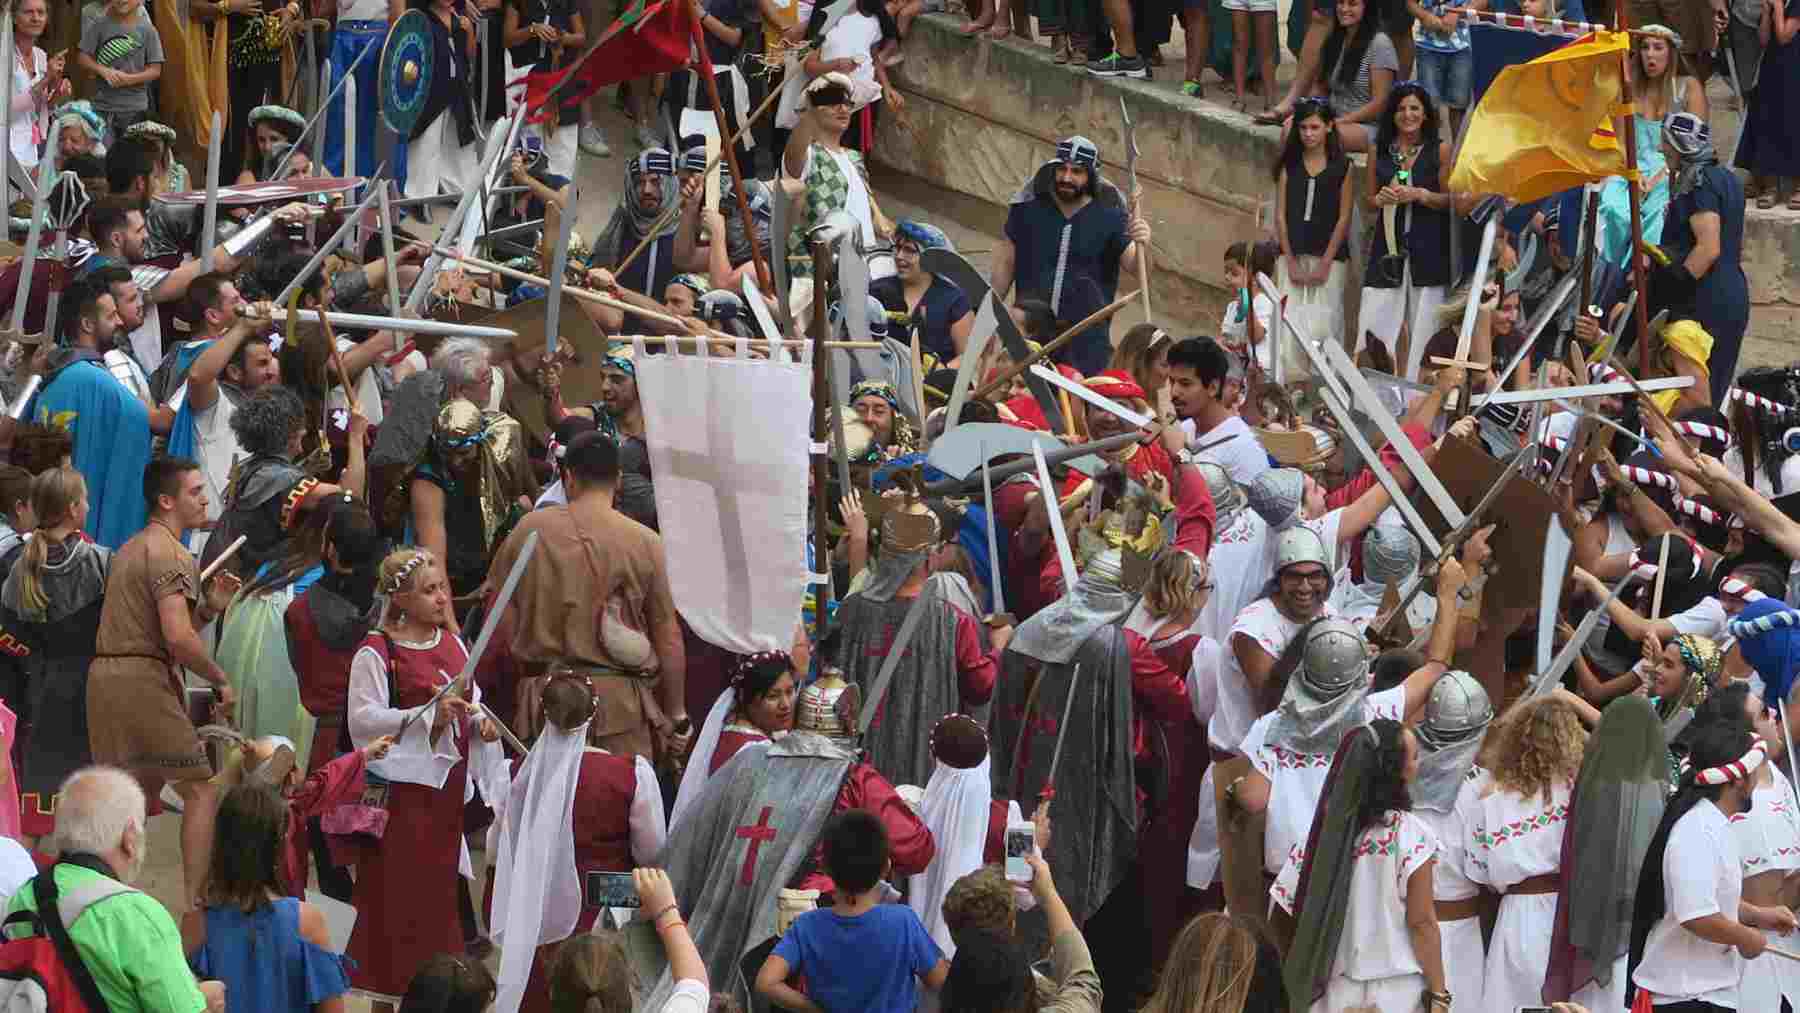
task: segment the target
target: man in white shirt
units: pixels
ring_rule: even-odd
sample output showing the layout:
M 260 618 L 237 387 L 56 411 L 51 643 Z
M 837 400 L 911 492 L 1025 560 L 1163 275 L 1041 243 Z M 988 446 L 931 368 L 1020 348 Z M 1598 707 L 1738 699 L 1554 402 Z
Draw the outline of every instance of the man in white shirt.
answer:
M 1218 444 L 1196 454 L 1196 460 L 1218 462 L 1238 484 L 1247 486 L 1271 466 L 1267 453 L 1243 419 L 1228 409 L 1224 400 L 1226 382 L 1231 366 L 1231 356 L 1219 343 L 1209 338 L 1194 338 L 1175 343 L 1167 355 L 1171 401 L 1192 449 L 1196 445 Z
M 1766 745 L 1742 723 L 1719 721 L 1702 727 L 1691 745 L 1690 768 L 1682 775 L 1679 790 L 1666 809 L 1657 835 L 1664 839 L 1660 849 L 1654 840 L 1644 860 L 1635 907 L 1630 954 L 1631 983 L 1649 992 L 1658 1013 L 1709 1013 L 1739 1009 L 1738 986 L 1745 960 L 1760 957 L 1768 945 L 1762 928 L 1789 934 L 1798 926 L 1793 912 L 1786 907 L 1762 907 L 1742 902 L 1742 869 L 1730 819 L 1748 808 L 1757 772 L 1766 758 Z
M 265 385 L 280 382 L 280 365 L 266 337 L 274 328 L 268 304 L 259 304 L 253 319 L 244 315 L 247 304 L 232 281 L 216 273 L 197 278 L 191 287 L 193 320 L 205 329 L 199 340 L 210 342 L 194 361 L 187 378 L 185 403 L 174 424 L 179 429 L 185 417 L 191 419 L 193 455 L 199 462 L 207 484 L 209 519 L 216 521 L 226 502 L 226 489 L 234 461 L 244 455 L 229 422 L 239 400 Z M 187 438 L 183 434 L 171 431 L 171 452 Z M 196 532 L 194 550 L 197 554 L 204 546 L 205 532 Z

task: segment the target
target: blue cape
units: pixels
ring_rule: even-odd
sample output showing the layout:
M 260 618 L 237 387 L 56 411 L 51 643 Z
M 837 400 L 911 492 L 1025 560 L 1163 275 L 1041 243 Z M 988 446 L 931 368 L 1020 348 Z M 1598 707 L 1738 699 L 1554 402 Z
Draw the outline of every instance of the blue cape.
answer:
M 53 425 L 70 433 L 74 441 L 73 463 L 88 485 L 90 508 L 86 531 L 96 542 L 115 551 L 146 525 L 147 509 L 142 490 L 143 475 L 152 455 L 148 408 L 97 362 L 92 352 L 77 352 L 75 360 L 57 371 L 35 399 L 31 418 L 40 425 Z
M 1747 604 L 1732 623 L 1732 632 L 1739 637 L 1738 644 L 1745 660 L 1750 663 L 1764 681 L 1764 702 L 1772 706 L 1787 699 L 1795 680 L 1800 662 L 1800 626 L 1776 624 L 1766 631 L 1740 630 L 1738 625 L 1776 614 L 1795 612 L 1779 599 L 1763 598 Z
M 197 460 L 197 438 L 190 398 L 183 397 L 181 406 L 177 412 L 168 439 L 168 452 L 170 456 Z M 176 350 L 174 386 L 178 388 L 185 384 L 194 361 L 203 353 L 210 342 L 183 345 Z

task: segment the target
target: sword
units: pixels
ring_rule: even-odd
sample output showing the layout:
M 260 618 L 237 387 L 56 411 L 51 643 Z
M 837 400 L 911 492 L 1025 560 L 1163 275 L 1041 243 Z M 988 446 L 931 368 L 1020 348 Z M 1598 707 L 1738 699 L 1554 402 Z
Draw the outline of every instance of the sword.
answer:
M 345 87 L 345 82 L 351 79 L 360 65 L 371 53 L 382 47 L 371 45 L 363 50 L 361 54 L 353 61 L 336 87 L 328 92 L 318 108 L 308 120 L 286 155 L 277 165 L 271 178 L 282 178 L 288 162 L 299 149 L 329 105 Z M 212 148 L 216 150 L 221 146 L 220 134 L 215 130 Z M 354 175 L 351 165 L 347 160 L 343 175 L 348 176 Z
M 14 31 L 12 8 L 8 7 L 4 12 L 0 12 L 0 52 L 11 54 L 15 52 Z M 6 73 L 0 83 L 0 110 L 11 110 L 14 80 L 12 73 Z M 15 159 L 9 144 L 3 147 L 8 179 L 12 178 L 15 168 Z M 10 119 L 10 111 L 5 114 Z
M 40 252 L 43 226 L 47 217 L 49 192 L 54 188 L 55 178 L 46 173 L 34 199 L 31 218 L 14 307 L 11 328 L 12 333 L 22 335 L 23 320 L 33 279 L 35 262 Z M 53 121 L 47 142 L 46 158 L 54 160 L 60 137 L 60 122 Z M 46 334 L 46 340 L 54 341 L 54 334 Z
M 1616 381 L 1594 384 L 1533 390 L 1501 391 L 1474 398 L 1473 408 L 1478 409 L 1489 404 L 1515 404 L 1546 400 L 1578 399 L 1616 394 L 1630 395 L 1635 393 L 1687 388 L 1693 386 L 1694 378 L 1686 376 L 1678 376 L 1641 381 L 1635 386 L 1627 381 Z
M 1474 272 L 1470 281 L 1470 295 L 1465 305 L 1456 350 L 1456 358 L 1460 361 L 1467 361 L 1488 267 L 1499 224 L 1500 214 L 1493 213 L 1484 226 Z M 1458 402 L 1465 414 L 1472 412 L 1470 393 L 1472 377 L 1465 371 Z M 1424 336 L 1411 335 L 1409 330 L 1409 339 L 1418 342 L 1422 356 Z M 1407 379 L 1416 379 L 1417 371 Z M 1409 348 L 1409 359 L 1413 355 Z
M 577 184 L 571 182 L 568 189 L 569 199 L 559 211 L 559 229 L 552 257 L 547 297 L 545 326 L 546 348 L 549 354 L 554 355 L 557 349 L 561 311 L 562 293 L 565 282 L 573 223 L 576 216 L 575 212 Z
M 993 614 L 988 618 L 991 625 L 1014 625 L 1013 617 L 1008 613 L 1004 602 L 1001 566 L 997 543 L 996 527 L 992 501 L 992 487 L 989 463 L 984 443 L 980 447 L 984 507 L 986 518 L 986 534 L 990 563 L 991 583 L 990 587 L 993 601 Z
M 1571 666 L 1581 647 L 1609 606 L 1618 596 L 1634 574 L 1628 571 L 1613 587 L 1607 598 L 1585 616 L 1572 637 L 1557 655 L 1550 667 L 1542 672 L 1533 682 L 1524 698 L 1528 699 L 1540 695 L 1559 682 L 1563 674 Z
M 1038 801 L 1043 802 L 1053 799 L 1055 795 L 1055 776 L 1059 763 L 1069 717 L 1076 694 L 1077 683 L 1081 667 L 1078 662 L 1071 667 L 1068 693 L 1058 727 L 1051 763 L 1043 786 L 1038 793 Z
M 358 84 L 353 76 L 346 76 L 343 82 L 344 104 L 344 159 L 347 165 L 356 165 L 357 152 L 356 148 L 357 136 L 356 124 L 358 95 Z
M 1559 516 L 1552 514 L 1548 519 L 1540 591 L 1540 611 L 1535 658 L 1538 670 L 1543 671 L 1554 664 L 1554 635 L 1565 580 L 1566 564 L 1572 552 L 1573 543 Z M 1574 451 L 1565 450 L 1565 457 Z
M 16 421 L 22 418 L 26 409 L 42 384 L 42 377 L 34 374 L 28 381 L 18 397 L 7 410 L 8 417 Z
M 215 251 L 221 152 L 223 144 L 214 143 L 209 146 L 207 170 L 206 193 L 203 215 L 201 260 L 203 272 L 210 273 L 214 270 L 214 255 Z M 211 137 L 220 138 L 223 127 L 223 119 L 220 110 L 214 110 L 211 123 Z
M 883 660 L 858 719 L 858 736 L 866 735 L 875 717 L 888 686 L 924 614 L 929 594 L 928 589 L 921 589 L 906 612 L 901 625 Z
M 964 349 L 948 404 L 944 430 L 946 434 L 957 425 L 987 344 L 998 328 L 993 299 L 990 295 L 982 299 Z
M 1078 575 L 1070 545 L 1061 514 L 1060 498 L 1051 478 L 1041 445 L 1033 444 L 1033 454 L 1042 496 L 1063 573 L 1066 588 L 1074 588 Z
M 490 76 L 490 25 L 484 15 L 478 21 L 478 45 L 481 57 L 480 64 L 480 77 L 476 86 L 477 108 L 477 122 L 485 123 L 487 119 L 485 115 L 487 106 Z
M 323 321 L 338 327 L 366 330 L 388 330 L 405 333 L 468 337 L 492 340 L 509 340 L 519 336 L 514 329 L 425 319 L 388 317 L 384 316 L 308 309 L 288 310 L 281 307 L 273 307 L 268 318 L 277 322 L 284 322 L 293 317 L 313 322 Z M 254 319 L 254 314 L 245 314 Z
M 377 184 L 355 209 L 347 215 L 339 228 L 315 253 L 302 269 L 283 288 L 272 301 L 278 305 L 285 304 L 289 295 L 294 291 L 323 264 L 324 260 L 342 243 L 357 220 L 375 200 L 381 188 L 381 175 L 385 170 L 385 164 L 377 172 L 374 182 Z
M 1154 420 L 1149 416 L 1133 410 L 1091 389 L 1084 384 L 1076 383 L 1057 371 L 1034 363 L 1030 368 L 1032 372 L 1053 385 L 1068 391 L 1087 403 L 1106 411 L 1136 428 L 1148 427 Z
M 401 312 L 401 304 L 390 202 L 391 197 L 387 180 L 378 180 L 376 186 L 382 237 L 384 265 L 386 273 L 390 315 L 398 317 Z M 396 336 L 396 351 L 400 343 Z
M 417 312 L 423 304 L 432 282 L 444 259 L 443 254 L 434 245 L 434 252 L 427 260 L 405 303 L 405 310 Z M 483 173 L 484 178 L 490 173 L 508 146 L 508 141 L 522 121 L 526 108 L 522 102 L 515 112 L 508 131 L 495 131 L 490 134 Z M 463 192 L 457 205 L 440 236 L 448 236 L 458 227 L 471 209 L 479 188 L 471 187 Z
M 453 687 L 472 679 L 473 673 L 495 631 L 538 544 L 538 533 L 534 531 L 528 534 L 517 558 L 505 577 L 493 606 L 484 620 L 483 627 L 458 676 L 443 687 L 426 704 L 404 720 L 395 736 L 397 742 L 402 739 L 408 727 L 436 704 L 441 697 Z

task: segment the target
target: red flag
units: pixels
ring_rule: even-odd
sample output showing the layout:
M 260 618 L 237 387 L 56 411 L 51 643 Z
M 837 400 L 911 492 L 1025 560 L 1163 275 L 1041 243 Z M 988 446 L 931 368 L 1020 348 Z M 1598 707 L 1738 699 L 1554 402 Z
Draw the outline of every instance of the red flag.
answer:
M 690 0 L 634 0 L 627 10 L 589 47 L 579 62 L 556 70 L 530 73 L 525 79 L 528 120 L 537 123 L 552 114 L 555 108 L 579 102 L 607 85 L 679 69 L 687 65 L 691 54 L 691 20 L 684 7 Z

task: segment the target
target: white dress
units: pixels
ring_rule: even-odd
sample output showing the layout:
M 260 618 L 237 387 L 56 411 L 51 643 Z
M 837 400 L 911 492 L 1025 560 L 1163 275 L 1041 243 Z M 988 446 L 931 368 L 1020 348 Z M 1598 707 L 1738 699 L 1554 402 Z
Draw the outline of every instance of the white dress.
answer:
M 1268 525 L 1257 515 L 1247 508 L 1240 510 L 1229 526 L 1216 533 L 1208 558 L 1215 587 L 1202 607 L 1197 624 L 1200 633 L 1224 644 L 1239 614 L 1259 596 L 1270 575 L 1264 567 L 1268 554 Z
M 1465 842 L 1465 872 L 1470 880 L 1500 894 L 1530 878 L 1558 872 L 1572 786 L 1566 783 L 1554 786 L 1547 801 L 1541 793 L 1527 799 L 1494 785 L 1468 806 Z M 1541 993 L 1548 963 L 1557 902 L 1556 892 L 1525 895 L 1508 894 L 1502 899 L 1486 960 L 1484 990 L 1478 1009 L 1491 1013 L 1515 1013 L 1519 1006 L 1541 1005 Z
M 1478 896 L 1479 887 L 1465 875 L 1466 823 L 1471 807 L 1489 782 L 1486 772 L 1478 766 L 1472 766 L 1464 779 L 1452 808 L 1446 812 L 1418 809 L 1415 813 L 1432 827 L 1440 843 L 1433 880 L 1434 900 L 1441 902 L 1463 901 Z M 1486 952 L 1478 916 L 1450 922 L 1438 921 L 1446 988 L 1455 997 L 1469 997 L 1470 1006 L 1476 1004 L 1484 989 Z
M 1310 1013 L 1342 1013 L 1369 1005 L 1384 1013 L 1413 1013 L 1420 1008 L 1426 981 L 1414 952 L 1406 921 L 1406 902 L 1410 876 L 1436 856 L 1441 844 L 1426 822 L 1413 812 L 1389 811 L 1380 823 L 1364 832 L 1357 841 L 1345 919 L 1325 996 L 1311 1004 Z M 1291 912 L 1291 899 L 1297 887 L 1304 856 L 1297 847 L 1283 866 L 1276 883 L 1277 897 L 1290 898 L 1283 906 Z
M 1756 787 L 1749 811 L 1728 817 L 1733 839 L 1737 845 L 1743 875 L 1746 879 L 1765 872 L 1800 868 L 1800 807 L 1792 785 L 1775 763 L 1767 765 L 1772 783 Z M 1800 1008 L 1800 965 L 1777 957 L 1744 961 L 1739 993 L 1739 1010 L 1779 1010 L 1783 996 L 1793 1005 Z M 1764 932 L 1771 943 L 1790 950 L 1796 949 L 1796 936 Z

